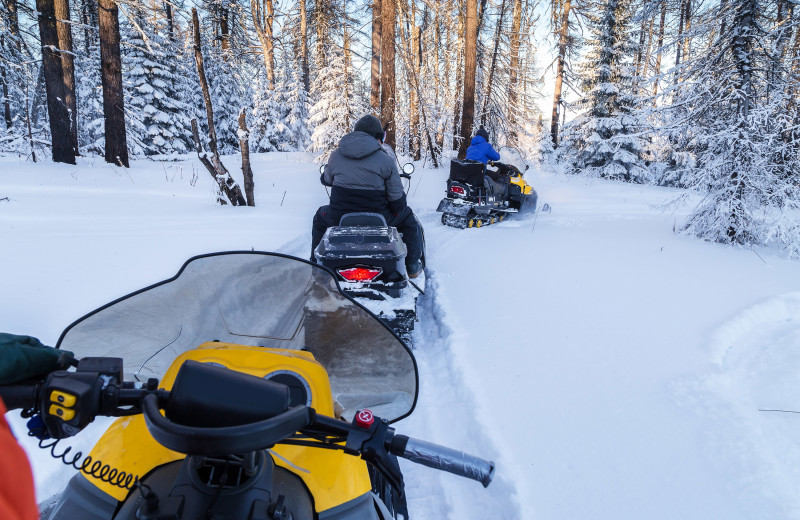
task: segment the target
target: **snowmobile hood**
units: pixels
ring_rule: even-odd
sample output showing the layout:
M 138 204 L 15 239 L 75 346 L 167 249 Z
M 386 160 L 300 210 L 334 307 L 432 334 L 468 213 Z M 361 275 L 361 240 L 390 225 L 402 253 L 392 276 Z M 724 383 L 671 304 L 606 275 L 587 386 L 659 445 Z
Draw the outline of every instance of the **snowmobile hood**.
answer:
M 339 149 L 344 156 L 353 159 L 362 159 L 372 154 L 377 151 L 382 149 L 380 142 L 374 137 L 364 132 L 356 131 L 346 135 L 340 140 Z

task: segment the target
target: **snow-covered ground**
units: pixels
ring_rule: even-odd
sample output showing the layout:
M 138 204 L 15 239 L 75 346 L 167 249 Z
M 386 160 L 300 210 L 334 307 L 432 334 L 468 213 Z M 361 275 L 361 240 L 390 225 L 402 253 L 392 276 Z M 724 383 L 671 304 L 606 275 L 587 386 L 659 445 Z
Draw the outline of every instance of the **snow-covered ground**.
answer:
M 568 177 L 547 171 L 531 171 L 526 176 L 553 211 L 519 216 L 487 228 L 459 230 L 442 226 L 435 208 L 442 195 L 446 170 L 417 169 L 409 189 L 409 201 L 426 228 L 428 279 L 414 341 L 420 370 L 420 397 L 416 413 L 396 426 L 404 433 L 496 460 L 498 474 L 490 487 L 403 462 L 413 519 L 709 519 L 800 519 L 800 415 L 769 410 L 800 411 L 800 262 L 786 261 L 774 252 L 704 243 L 675 233 L 689 208 L 664 209 L 679 191 Z M 108 301 L 173 275 L 187 257 L 212 251 L 249 249 L 277 251 L 307 258 L 312 214 L 327 198 L 310 155 L 279 153 L 255 156 L 256 208 L 215 207 L 211 178 L 196 160 L 168 163 L 136 161 L 129 170 L 108 166 L 100 159 L 81 159 L 78 166 L 27 163 L 15 158 L 0 158 L 0 331 L 32 335 L 51 345 L 68 323 Z M 59 491 L 72 472 L 23 439 L 33 463 L 40 501 Z M 106 423 L 99 422 L 70 442 L 78 448 L 89 448 Z M 23 423 L 10 412 L 13 428 L 23 438 Z M 230 170 L 238 170 L 238 157 L 225 158 Z

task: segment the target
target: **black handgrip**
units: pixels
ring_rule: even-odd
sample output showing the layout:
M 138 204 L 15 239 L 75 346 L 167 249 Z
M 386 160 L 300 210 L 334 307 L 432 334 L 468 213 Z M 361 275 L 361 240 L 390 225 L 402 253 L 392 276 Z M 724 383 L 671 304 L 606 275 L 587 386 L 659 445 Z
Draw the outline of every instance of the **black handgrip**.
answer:
M 18 385 L 0 386 L 0 396 L 8 410 L 35 408 L 37 399 L 37 385 L 33 384 L 29 385 Z
M 475 480 L 481 483 L 487 488 L 494 476 L 495 466 L 494 462 L 485 460 L 453 449 L 401 435 L 395 435 L 391 443 L 390 452 L 413 462 Z
M 244 453 L 268 448 L 312 423 L 315 415 L 314 410 L 305 406 L 296 406 L 274 417 L 253 423 L 235 426 L 215 427 L 198 427 L 181 425 L 172 422 L 160 414 L 157 395 L 150 394 L 142 400 L 142 410 L 146 425 L 150 434 L 160 444 L 176 452 L 194 455 L 216 456 L 234 453 Z

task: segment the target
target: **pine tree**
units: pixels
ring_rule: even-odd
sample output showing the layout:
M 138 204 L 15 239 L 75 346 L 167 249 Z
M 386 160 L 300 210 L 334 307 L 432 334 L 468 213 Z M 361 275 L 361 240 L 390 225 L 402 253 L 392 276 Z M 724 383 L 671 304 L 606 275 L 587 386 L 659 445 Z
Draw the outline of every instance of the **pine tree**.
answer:
M 785 248 L 790 256 L 800 257 L 800 228 L 796 216 L 800 210 L 800 187 L 796 180 L 800 165 L 800 136 L 796 130 L 799 117 L 794 90 L 798 81 L 788 57 L 776 52 L 782 32 L 781 27 L 765 28 L 770 9 L 756 0 L 733 0 L 716 12 L 709 28 L 723 27 L 720 31 L 703 35 L 708 46 L 695 52 L 683 66 L 683 82 L 664 94 L 673 96 L 675 106 L 681 107 L 691 103 L 693 110 L 674 113 L 679 119 L 666 129 L 675 133 L 680 126 L 692 129 L 691 139 L 676 143 L 677 152 L 687 154 L 681 180 L 705 197 L 690 216 L 685 230 L 691 234 L 711 241 L 740 244 L 776 244 Z M 781 64 L 785 74 L 773 75 L 776 60 Z
M 218 48 L 211 48 L 205 47 L 203 51 L 206 58 L 206 67 L 209 87 L 214 108 L 214 115 L 216 132 L 220 154 L 227 154 L 238 153 L 239 149 L 238 138 L 238 115 L 241 108 L 249 106 L 249 102 L 244 100 L 249 98 L 244 91 L 242 83 L 239 78 L 240 69 L 231 51 Z
M 291 145 L 286 142 L 291 140 L 285 122 L 285 116 L 286 110 L 284 97 L 279 82 L 271 89 L 267 77 L 261 77 L 257 83 L 253 99 L 252 120 L 250 138 L 251 147 L 254 152 L 269 152 L 288 149 Z
M 338 145 L 340 139 L 351 130 L 356 118 L 367 111 L 363 105 L 353 98 L 353 93 L 348 81 L 341 76 L 344 69 L 344 56 L 339 50 L 331 50 L 328 55 L 328 64 L 318 71 L 311 88 L 320 96 L 310 109 L 310 123 L 314 130 L 311 136 L 311 150 L 317 152 L 323 152 L 320 160 L 325 161 L 328 156 Z
M 646 182 L 650 180 L 650 173 L 642 157 L 646 147 L 646 141 L 641 135 L 645 128 L 639 109 L 641 105 L 638 95 L 639 87 L 631 67 L 632 47 L 628 30 L 630 15 L 630 4 L 628 0 L 608 0 L 598 6 L 597 15 L 588 17 L 593 36 L 590 42 L 591 47 L 582 66 L 583 87 L 585 94 L 579 104 L 585 111 L 564 128 L 564 149 L 561 155 L 570 162 L 574 171 L 589 175 L 632 182 Z
M 291 149 L 296 150 L 305 150 L 310 145 L 311 139 L 311 135 L 309 131 L 309 116 L 308 95 L 304 86 L 302 69 L 298 68 L 289 68 L 288 63 L 283 72 L 286 83 L 285 102 L 287 109 L 285 123 L 291 136 Z
M 185 79 L 177 74 L 178 57 L 168 39 L 145 21 L 143 13 L 139 12 L 136 27 L 129 23 L 125 24 L 123 29 L 129 50 L 126 54 L 124 63 L 127 68 L 125 75 L 127 118 L 129 126 L 129 145 L 133 155 L 165 155 L 175 153 L 188 153 L 191 149 L 191 130 L 188 105 L 180 96 Z

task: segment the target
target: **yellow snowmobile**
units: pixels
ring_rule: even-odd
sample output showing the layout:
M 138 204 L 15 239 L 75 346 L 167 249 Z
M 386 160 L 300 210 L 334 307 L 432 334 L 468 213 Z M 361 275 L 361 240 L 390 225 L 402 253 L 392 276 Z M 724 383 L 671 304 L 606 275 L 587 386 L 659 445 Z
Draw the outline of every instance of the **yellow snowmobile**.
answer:
M 396 433 L 390 424 L 411 414 L 417 401 L 418 373 L 412 352 L 384 323 L 341 291 L 331 271 L 300 259 L 272 253 L 230 252 L 198 256 L 187 261 L 176 276 L 119 299 L 79 319 L 63 332 L 56 346 L 73 352 L 80 360 L 74 370 L 51 372 L 43 382 L 0 389 L 0 397 L 43 422 L 41 446 L 62 454 L 64 438 L 74 435 L 99 416 L 118 417 L 84 460 L 71 461 L 79 470 L 61 495 L 43 508 L 42 518 L 53 520 L 257 519 L 262 520 L 379 520 L 408 516 L 399 457 L 489 484 L 494 474 L 494 463 Z
M 478 161 L 462 160 L 453 159 L 451 163 L 445 196 L 440 202 L 436 211 L 442 213 L 441 221 L 445 225 L 458 228 L 466 228 L 481 227 L 503 221 L 510 214 L 529 209 L 535 212 L 538 196 L 536 190 L 524 180 L 522 170 L 511 164 L 494 161 L 486 165 Z

